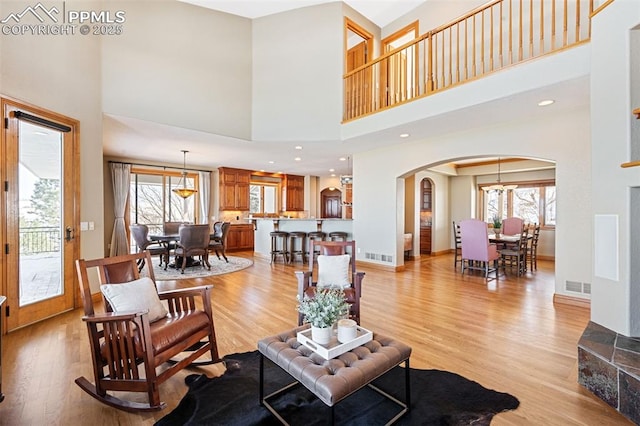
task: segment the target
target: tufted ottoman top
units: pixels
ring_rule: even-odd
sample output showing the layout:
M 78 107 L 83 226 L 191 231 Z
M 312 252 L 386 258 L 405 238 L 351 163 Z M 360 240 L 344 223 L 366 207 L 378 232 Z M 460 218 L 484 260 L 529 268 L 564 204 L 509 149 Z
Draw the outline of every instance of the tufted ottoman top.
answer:
M 411 347 L 387 337 L 374 333 L 372 340 L 334 359 L 326 360 L 308 348 L 297 341 L 297 332 L 308 328 L 308 326 L 302 326 L 271 337 L 264 338 L 258 342 L 258 349 L 266 357 L 282 368 L 330 407 L 409 358 L 411 353 Z

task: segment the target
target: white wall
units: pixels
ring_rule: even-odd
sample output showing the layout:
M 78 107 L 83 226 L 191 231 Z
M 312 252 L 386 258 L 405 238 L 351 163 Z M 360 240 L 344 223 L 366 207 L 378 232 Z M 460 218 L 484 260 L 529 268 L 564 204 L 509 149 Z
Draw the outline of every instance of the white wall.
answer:
M 528 116 L 497 126 L 475 128 L 425 140 L 415 141 L 358 154 L 354 159 L 354 178 L 366 174 L 366 186 L 354 186 L 354 205 L 377 205 L 365 216 L 358 216 L 354 223 L 354 234 L 362 251 L 385 254 L 397 254 L 394 244 L 403 231 L 403 224 L 398 222 L 398 211 L 403 212 L 404 206 L 397 202 L 397 180 L 409 171 L 457 158 L 495 155 L 537 157 L 556 161 L 557 205 L 558 219 L 556 233 L 556 294 L 566 294 L 565 280 L 589 282 L 592 276 L 585 266 L 591 264 L 591 205 L 590 188 L 591 182 L 589 145 L 590 139 L 588 110 L 583 108 L 543 118 L 534 119 Z M 403 257 L 394 257 L 394 265 L 403 264 Z M 397 226 L 378 227 L 379 222 Z M 367 174 L 367 170 L 377 170 L 375 174 Z M 451 213 L 451 217 L 463 213 L 456 211 Z M 583 297 L 580 293 L 571 296 Z
M 95 223 L 95 230 L 81 233 L 81 255 L 86 258 L 103 257 L 103 238 L 102 157 L 102 126 L 100 72 L 100 37 L 85 37 L 81 35 L 24 35 L 14 36 L 0 35 L 0 94 L 80 120 L 80 188 L 81 206 L 80 221 L 91 221 Z M 29 6 L 35 6 L 32 1 L 0 2 L 0 16 L 4 17 L 11 13 L 19 13 Z M 97 3 L 74 1 L 66 1 L 68 10 L 89 8 Z
M 251 138 L 251 57 L 252 53 L 251 20 L 176 1 L 153 2 L 128 1 L 117 2 L 118 8 L 127 11 L 123 34 L 102 38 L 103 107 L 105 113 L 125 116 L 222 135 L 246 139 Z
M 640 168 L 622 169 L 620 163 L 639 159 L 630 157 L 630 152 L 636 151 L 629 146 L 638 146 L 638 138 L 631 138 L 631 130 L 639 125 L 630 111 L 640 106 L 640 95 L 637 81 L 639 70 L 631 68 L 630 57 L 630 30 L 640 24 L 640 2 L 629 0 L 620 0 L 612 3 L 593 19 L 592 31 L 591 110 L 592 155 L 594 161 L 590 169 L 593 175 L 592 192 L 594 215 L 613 215 L 618 217 L 618 258 L 613 250 L 600 258 L 593 257 L 595 261 L 612 262 L 618 274 L 618 280 L 606 278 L 592 273 L 592 289 L 591 318 L 595 322 L 625 335 L 640 336 L 640 326 L 637 297 L 639 282 L 637 276 L 631 277 L 630 271 L 638 263 L 638 259 L 630 256 L 632 247 L 637 247 L 639 235 L 630 235 L 631 222 L 637 223 L 638 217 L 630 214 L 630 188 L 640 186 Z
M 342 114 L 343 34 L 343 19 L 341 2 L 302 8 L 253 20 L 253 130 L 252 139 L 256 141 L 336 140 L 340 138 L 340 125 Z

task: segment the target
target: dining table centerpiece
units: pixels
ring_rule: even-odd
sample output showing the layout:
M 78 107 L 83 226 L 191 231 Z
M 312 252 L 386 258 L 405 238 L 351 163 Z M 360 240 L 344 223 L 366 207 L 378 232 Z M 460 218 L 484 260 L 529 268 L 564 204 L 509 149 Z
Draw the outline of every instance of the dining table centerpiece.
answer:
M 348 316 L 349 307 L 343 290 L 339 288 L 324 288 L 317 290 L 315 296 L 310 296 L 305 294 L 301 301 L 298 296 L 299 304 L 297 308 L 299 312 L 303 315 L 304 321 L 311 324 L 311 335 L 314 342 L 321 344 L 328 344 L 331 339 L 334 324 L 340 319 Z
M 493 222 L 493 231 L 497 238 L 498 237 L 499 237 L 501 232 L 502 224 L 501 218 L 497 215 L 494 215 L 492 220 Z

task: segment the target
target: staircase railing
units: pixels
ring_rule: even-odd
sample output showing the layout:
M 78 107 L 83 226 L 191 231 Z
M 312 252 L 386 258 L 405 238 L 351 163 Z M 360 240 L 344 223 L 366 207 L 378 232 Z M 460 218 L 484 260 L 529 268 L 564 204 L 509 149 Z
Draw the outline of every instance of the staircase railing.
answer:
M 343 120 L 348 121 L 421 98 L 537 57 L 582 44 L 590 39 L 591 23 L 590 19 L 594 12 L 594 4 L 600 5 L 596 12 L 612 1 L 590 0 L 494 0 L 391 51 L 344 75 L 344 103 Z

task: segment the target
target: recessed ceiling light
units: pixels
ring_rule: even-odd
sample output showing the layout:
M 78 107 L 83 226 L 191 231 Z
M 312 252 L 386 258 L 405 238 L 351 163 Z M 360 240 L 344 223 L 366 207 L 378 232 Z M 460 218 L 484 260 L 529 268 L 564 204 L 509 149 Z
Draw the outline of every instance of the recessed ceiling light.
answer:
M 294 160 L 297 161 L 301 161 L 301 157 L 295 157 Z
M 346 157 L 341 157 L 340 156 L 339 161 L 346 161 Z
M 336 176 L 335 173 L 333 173 L 329 176 L 334 177 Z
M 297 145 L 299 146 L 295 146 L 295 149 L 298 150 L 302 150 L 303 148 L 304 147 Z
M 398 136 L 401 138 L 406 138 L 410 136 L 411 135 L 407 133 L 403 133 Z
M 552 104 L 556 101 L 549 99 L 547 100 L 543 100 L 539 102 L 538 101 L 538 106 L 547 106 Z
M 274 164 L 275 162 L 271 160 L 272 161 L 268 161 L 269 164 Z
M 331 172 L 334 172 L 336 170 L 332 168 L 328 170 Z

